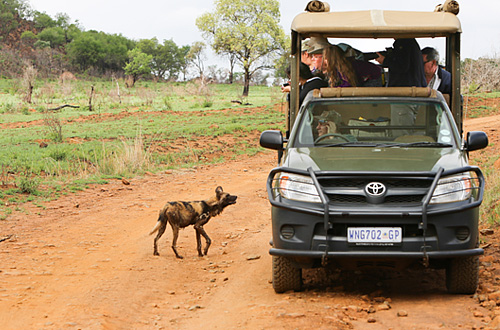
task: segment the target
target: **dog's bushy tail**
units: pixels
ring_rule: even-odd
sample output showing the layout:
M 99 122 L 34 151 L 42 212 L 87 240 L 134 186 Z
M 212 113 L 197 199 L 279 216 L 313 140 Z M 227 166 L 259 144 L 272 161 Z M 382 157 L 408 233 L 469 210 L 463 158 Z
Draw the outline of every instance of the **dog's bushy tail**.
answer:
M 151 235 L 158 231 L 161 225 L 161 223 L 164 219 L 164 212 L 161 212 L 159 216 L 158 220 L 154 228 L 150 231 L 149 235 Z

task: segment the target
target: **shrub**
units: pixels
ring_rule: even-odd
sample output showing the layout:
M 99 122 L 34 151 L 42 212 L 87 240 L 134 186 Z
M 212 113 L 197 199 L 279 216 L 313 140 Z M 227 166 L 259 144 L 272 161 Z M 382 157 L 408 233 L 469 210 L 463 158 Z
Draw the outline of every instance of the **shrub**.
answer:
M 466 92 L 473 93 L 478 91 L 499 90 L 500 88 L 500 59 L 495 57 L 490 58 L 488 57 L 483 57 L 476 60 L 466 59 L 462 64 L 462 68 L 461 83 L 464 91 Z
M 35 194 L 37 193 L 40 182 L 36 177 L 32 177 L 31 175 L 27 175 L 20 177 L 18 180 L 18 186 L 20 190 L 22 193 Z
M 66 159 L 67 159 L 67 152 L 63 150 L 55 149 L 50 152 L 49 156 L 56 161 L 62 161 Z

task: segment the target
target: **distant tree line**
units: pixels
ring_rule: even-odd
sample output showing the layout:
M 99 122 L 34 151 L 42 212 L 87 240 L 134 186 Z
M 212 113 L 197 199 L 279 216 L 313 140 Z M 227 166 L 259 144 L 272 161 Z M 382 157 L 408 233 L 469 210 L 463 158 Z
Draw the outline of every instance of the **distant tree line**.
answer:
M 240 80 L 244 83 L 243 95 L 247 97 L 250 82 L 266 82 L 269 72 L 278 68 L 278 72 L 282 72 L 286 62 L 286 50 L 289 41 L 279 23 L 280 16 L 278 0 L 214 0 L 215 11 L 201 16 L 197 19 L 196 24 L 208 43 L 197 41 L 191 45 L 177 46 L 173 40 L 165 40 L 161 42 L 156 38 L 135 41 L 127 38 L 120 34 L 110 34 L 93 30 L 85 31 L 77 21 L 72 23 L 68 15 L 60 13 L 53 18 L 44 12 L 32 10 L 26 0 L 0 0 L 0 77 L 18 77 L 28 65 L 33 65 L 42 77 L 60 74 L 65 71 L 98 76 L 107 75 L 131 77 L 132 84 L 143 76 L 158 80 L 171 80 L 186 79 L 188 72 L 204 81 L 226 78 L 229 83 Z M 227 59 L 229 63 L 228 73 L 224 74 L 212 67 L 205 68 L 207 43 L 216 54 Z M 235 66 L 241 67 L 242 73 L 235 72 Z
M 0 75 L 8 77 L 17 76 L 22 72 L 23 62 L 30 61 L 43 75 L 59 74 L 66 70 L 93 75 L 116 74 L 120 75 L 129 74 L 137 79 L 142 75 L 150 75 L 154 78 L 167 80 L 176 79 L 181 75 L 185 76 L 188 63 L 186 58 L 191 46 L 177 46 L 173 40 L 165 40 L 162 44 L 155 38 L 136 41 L 127 38 L 119 34 L 110 34 L 93 30 L 85 31 L 77 22 L 72 23 L 67 14 L 57 14 L 55 19 L 43 12 L 32 10 L 25 0 L 0 0 Z M 146 59 L 148 63 L 140 63 L 147 68 L 137 69 L 133 62 L 140 62 Z

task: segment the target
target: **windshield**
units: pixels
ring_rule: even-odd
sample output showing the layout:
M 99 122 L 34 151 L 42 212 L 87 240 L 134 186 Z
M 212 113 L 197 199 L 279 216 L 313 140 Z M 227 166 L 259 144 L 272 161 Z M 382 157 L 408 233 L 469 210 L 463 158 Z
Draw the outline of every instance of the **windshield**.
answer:
M 309 103 L 301 116 L 300 123 L 293 142 L 294 147 L 356 146 L 411 147 L 451 147 L 455 145 L 452 129 L 448 118 L 440 103 L 427 101 L 418 102 L 370 101 L 335 102 L 335 101 L 321 100 L 323 101 Z

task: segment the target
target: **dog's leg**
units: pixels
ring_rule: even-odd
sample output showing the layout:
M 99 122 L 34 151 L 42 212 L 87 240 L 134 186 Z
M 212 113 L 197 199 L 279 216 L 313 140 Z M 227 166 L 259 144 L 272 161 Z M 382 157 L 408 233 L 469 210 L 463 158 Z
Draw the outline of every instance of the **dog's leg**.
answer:
M 201 234 L 205 239 L 206 240 L 206 244 L 205 248 L 203 252 L 204 253 L 199 256 L 207 255 L 209 248 L 211 244 L 211 240 L 207 234 L 203 227 L 203 225 L 197 225 L 199 224 L 195 225 L 195 228 L 197 232 L 197 237 Z M 199 251 L 201 254 L 201 243 L 200 241 L 199 246 L 200 250 Z
M 202 252 L 202 248 L 201 235 L 199 230 L 195 227 L 196 236 L 197 244 L 197 248 L 198 254 L 201 258 L 203 256 Z
M 183 259 L 183 256 L 179 255 L 176 248 L 176 245 L 179 233 L 179 227 L 171 223 L 170 223 L 172 228 L 173 236 L 172 244 L 172 248 L 177 258 L 182 259 Z
M 157 244 L 157 242 L 163 234 L 165 231 L 167 224 L 167 222 L 165 221 L 159 221 L 160 223 L 158 229 L 158 233 L 154 240 L 154 255 L 159 256 Z

